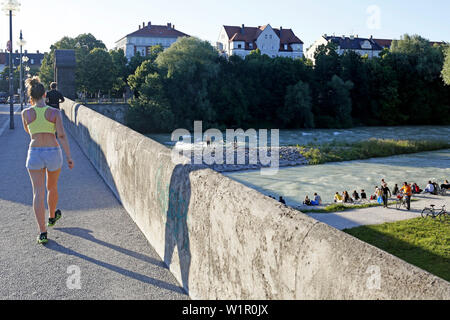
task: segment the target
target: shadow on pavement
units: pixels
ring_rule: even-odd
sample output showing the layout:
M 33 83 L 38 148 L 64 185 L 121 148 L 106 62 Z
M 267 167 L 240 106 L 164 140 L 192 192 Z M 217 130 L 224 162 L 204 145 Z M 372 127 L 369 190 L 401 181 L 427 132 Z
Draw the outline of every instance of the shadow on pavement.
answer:
M 77 252 L 71 249 L 65 247 L 59 244 L 55 240 L 50 240 L 45 248 L 61 253 L 79 258 L 99 266 L 120 274 L 134 279 L 157 287 L 179 293 L 186 294 L 182 288 L 157 279 L 122 268 L 93 258 Z
M 75 227 L 73 228 L 55 228 L 53 229 L 73 236 L 79 237 L 92 242 L 106 247 L 112 249 L 121 253 L 140 260 L 163 268 L 167 268 L 165 264 L 161 261 L 150 257 L 140 253 L 123 248 L 118 246 L 101 240 L 96 238 L 92 235 L 93 231 L 87 229 Z

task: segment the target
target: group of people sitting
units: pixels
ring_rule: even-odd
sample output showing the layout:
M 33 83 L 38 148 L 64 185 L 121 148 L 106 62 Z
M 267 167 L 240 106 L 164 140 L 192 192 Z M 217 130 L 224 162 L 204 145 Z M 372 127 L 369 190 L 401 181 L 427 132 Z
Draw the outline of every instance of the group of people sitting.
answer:
M 409 198 L 413 194 L 427 193 L 436 194 L 439 189 L 439 185 L 435 182 L 428 181 L 427 187 L 423 190 L 416 184 L 418 183 L 408 184 L 406 181 L 400 189 L 396 183 L 393 190 L 392 193 L 384 179 L 381 179 L 381 187 L 375 186 L 374 193 L 370 196 L 370 200 L 375 200 L 387 207 L 387 201 L 389 197 L 406 194 Z M 353 192 L 351 198 L 347 191 L 343 191 L 341 195 L 336 191 L 334 198 L 334 203 L 351 203 L 368 200 L 367 195 L 364 189 L 362 189 L 359 195 L 355 189 Z M 322 198 L 316 193 L 314 193 L 314 198 L 312 201 L 307 194 L 302 204 L 309 206 L 317 206 L 322 204 Z M 440 184 L 440 189 L 450 190 L 450 185 L 447 179 L 441 186 Z M 286 204 L 285 200 L 281 195 L 279 198 L 279 203 Z M 274 199 L 276 197 L 269 196 Z

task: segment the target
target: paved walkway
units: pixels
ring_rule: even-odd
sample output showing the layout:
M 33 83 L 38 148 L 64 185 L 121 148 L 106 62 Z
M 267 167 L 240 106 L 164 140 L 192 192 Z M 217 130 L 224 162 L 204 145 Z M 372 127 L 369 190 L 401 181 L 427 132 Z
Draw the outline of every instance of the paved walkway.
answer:
M 45 246 L 35 244 L 38 231 L 32 207 L 32 191 L 31 184 L 25 165 L 29 136 L 23 131 L 19 111 L 15 117 L 15 130 L 7 128 L 0 137 L 0 299 L 189 299 L 175 279 L 84 155 L 74 140 L 69 136 L 72 154 L 75 164 L 74 170 L 70 171 L 65 163 L 59 184 L 60 199 L 58 207 L 62 209 L 63 217 L 53 229 L 49 228 L 49 243 Z M 81 289 L 68 289 L 76 287 L 76 275 L 79 269 Z M 0 120 L 0 129 L 4 124 L 7 120 L 3 116 Z
M 411 211 L 407 211 L 406 209 L 396 210 L 394 205 L 390 205 L 387 209 L 382 207 L 374 207 L 347 211 L 336 213 L 308 213 L 308 215 L 335 228 L 340 230 L 352 228 L 364 225 L 372 225 L 381 224 L 387 222 L 392 222 L 420 217 L 422 209 L 426 206 L 433 204 L 438 208 L 443 205 L 446 205 L 446 209 L 450 211 L 450 192 L 446 196 L 424 195 L 414 195 L 413 198 L 419 201 L 411 201 Z

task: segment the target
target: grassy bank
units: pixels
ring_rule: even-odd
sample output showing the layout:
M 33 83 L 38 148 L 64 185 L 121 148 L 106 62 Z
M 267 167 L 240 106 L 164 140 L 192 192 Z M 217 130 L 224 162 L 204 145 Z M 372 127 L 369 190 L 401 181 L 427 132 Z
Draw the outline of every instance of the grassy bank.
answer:
M 300 210 L 301 212 L 306 213 L 331 213 L 347 211 L 351 210 L 360 209 L 383 206 L 384 205 L 378 203 L 374 203 L 354 204 L 356 205 L 348 204 L 339 203 L 335 204 L 332 204 L 320 209 L 312 209 Z M 397 201 L 389 201 L 387 205 L 391 207 L 395 206 L 396 202 Z M 418 201 L 417 199 L 411 199 L 411 202 Z
M 450 141 L 431 140 L 427 141 L 405 140 L 381 139 L 372 138 L 368 140 L 352 143 L 340 142 L 323 144 L 319 146 L 297 146 L 300 153 L 307 158 L 310 164 L 321 164 L 329 162 L 333 162 L 357 160 L 367 159 L 377 157 L 385 157 L 397 155 L 439 150 L 450 148 Z
M 309 209 L 303 210 L 302 208 L 301 212 L 306 213 L 328 213 L 341 212 L 351 210 L 367 208 L 382 206 L 382 204 L 376 203 L 369 203 L 354 205 L 345 205 L 340 203 L 338 204 L 332 204 L 320 209 Z M 393 203 L 389 203 L 390 206 L 395 205 L 395 202 L 391 202 Z
M 365 226 L 344 230 L 345 232 L 394 255 L 404 260 L 444 279 L 450 282 L 450 223 L 444 223 L 440 222 L 435 219 L 427 219 L 418 218 L 409 220 L 372 226 Z

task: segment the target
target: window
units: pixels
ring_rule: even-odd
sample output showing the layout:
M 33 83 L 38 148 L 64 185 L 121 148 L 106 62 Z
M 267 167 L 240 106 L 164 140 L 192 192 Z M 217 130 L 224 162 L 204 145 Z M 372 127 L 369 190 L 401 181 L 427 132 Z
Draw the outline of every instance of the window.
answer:
M 31 59 L 31 64 L 34 64 L 34 59 Z
M 268 35 L 266 33 L 265 38 L 266 39 L 268 39 Z
M 241 49 L 242 47 L 242 45 L 240 44 L 238 44 L 238 49 Z
M 270 35 L 269 38 L 272 39 L 272 35 Z
M 249 43 L 249 48 L 252 49 L 253 47 L 253 43 Z

